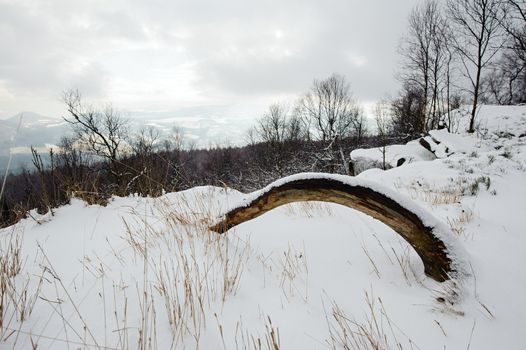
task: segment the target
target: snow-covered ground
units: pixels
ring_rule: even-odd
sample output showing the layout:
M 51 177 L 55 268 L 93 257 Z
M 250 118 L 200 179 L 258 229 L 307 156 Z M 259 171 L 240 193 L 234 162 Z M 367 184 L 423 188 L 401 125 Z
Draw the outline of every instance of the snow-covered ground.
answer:
M 409 146 L 415 161 L 390 170 L 370 169 L 359 174 L 357 180 L 377 182 L 422 207 L 450 227 L 465 255 L 470 275 L 453 282 L 439 283 L 425 276 L 420 258 L 401 237 L 382 223 L 363 214 L 335 204 L 311 202 L 286 205 L 236 227 L 220 237 L 207 229 L 226 209 L 244 201 L 245 195 L 232 189 L 201 187 L 156 198 L 114 198 L 106 207 L 87 205 L 79 199 L 44 216 L 34 213 L 16 225 L 0 231 L 2 277 L 16 274 L 3 282 L 0 327 L 0 348 L 74 349 L 78 348 L 229 349 L 523 349 L 526 326 L 526 303 L 523 298 L 526 285 L 526 231 L 523 224 L 526 207 L 526 107 L 483 107 L 478 114 L 479 131 L 473 135 L 437 131 L 430 134 L 448 151 L 424 158 L 414 143 Z M 379 149 L 363 151 L 362 157 L 382 155 Z

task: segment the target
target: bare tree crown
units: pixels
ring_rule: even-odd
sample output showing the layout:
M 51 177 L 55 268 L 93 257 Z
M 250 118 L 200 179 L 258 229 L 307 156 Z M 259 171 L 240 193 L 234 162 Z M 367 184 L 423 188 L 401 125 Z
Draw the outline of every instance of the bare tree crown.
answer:
M 334 74 L 328 78 L 323 80 L 315 80 L 310 90 L 299 102 L 299 110 L 306 124 L 314 131 L 317 138 L 324 141 L 331 140 L 337 137 L 345 137 L 350 136 L 355 132 L 362 132 L 364 128 L 362 111 L 360 107 L 353 97 L 350 89 L 350 85 L 344 77 L 340 75 Z
M 63 119 L 72 125 L 77 138 L 77 142 L 81 143 L 86 149 L 92 152 L 96 155 L 103 157 L 114 163 L 120 155 L 125 137 L 128 130 L 128 123 L 110 104 L 101 109 L 96 109 L 92 106 L 83 104 L 81 93 L 77 90 L 68 90 L 63 95 L 63 100 L 67 107 L 69 115 Z
M 454 45 L 461 59 L 464 73 L 470 84 L 469 92 L 473 98 L 473 103 L 468 132 L 474 132 L 475 118 L 480 95 L 482 74 L 484 69 L 491 61 L 503 46 L 504 42 L 503 30 L 501 24 L 503 21 L 501 7 L 503 3 L 499 0 L 448 0 L 448 14 L 454 25 L 455 35 Z

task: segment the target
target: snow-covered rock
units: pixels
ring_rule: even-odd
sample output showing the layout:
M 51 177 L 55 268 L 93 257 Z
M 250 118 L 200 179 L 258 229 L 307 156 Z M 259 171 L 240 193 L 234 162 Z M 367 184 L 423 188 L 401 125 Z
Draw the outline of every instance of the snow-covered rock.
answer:
M 367 149 L 357 149 L 352 151 L 350 155 L 350 159 L 353 165 L 355 174 L 358 174 L 368 169 L 374 168 L 389 169 L 398 166 L 402 164 L 406 164 L 418 161 L 427 161 L 436 159 L 435 155 L 420 144 L 418 140 L 413 140 L 404 145 L 389 145 L 384 147 L 380 147 Z

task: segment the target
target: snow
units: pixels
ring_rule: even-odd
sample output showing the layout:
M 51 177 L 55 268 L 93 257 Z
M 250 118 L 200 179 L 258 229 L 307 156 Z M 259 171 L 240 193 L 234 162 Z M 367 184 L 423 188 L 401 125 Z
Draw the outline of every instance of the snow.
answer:
M 351 209 L 334 204 L 314 202 L 285 205 L 230 230 L 227 234 L 217 235 L 205 229 L 230 208 L 246 203 L 258 193 L 246 194 L 230 189 L 205 186 L 156 198 L 114 197 L 107 206 L 89 205 L 78 199 L 43 216 L 34 212 L 15 226 L 0 230 L 0 251 L 19 236 L 21 243 L 22 270 L 11 279 L 16 292 L 5 309 L 4 328 L 0 330 L 0 349 L 26 349 L 37 343 L 39 349 L 102 348 L 252 349 L 251 343 L 259 338 L 264 349 L 271 330 L 278 332 L 282 349 L 323 349 L 344 347 L 335 340 L 341 334 L 337 320 L 348 326 L 347 336 L 363 341 L 371 334 L 382 348 L 435 349 L 522 349 L 526 318 L 526 306 L 523 295 L 526 284 L 526 236 L 523 223 L 526 201 L 526 126 L 526 107 L 483 106 L 478 114 L 479 128 L 475 134 L 431 132 L 431 136 L 451 150 L 446 157 L 417 157 L 421 149 L 407 152 L 415 160 L 390 170 L 370 169 L 353 178 L 329 175 L 341 182 L 371 186 L 416 212 L 431 225 L 440 225 L 459 259 L 463 259 L 471 277 L 457 279 L 463 294 L 455 299 L 456 287 L 448 283 L 438 283 L 425 276 L 420 258 L 402 238 L 380 222 Z M 34 305 L 21 323 L 12 299 L 19 305 Z M 265 190 L 291 179 L 330 176 L 323 174 L 299 174 L 270 185 Z M 184 312 L 171 326 L 168 311 L 180 306 Z M 140 347 L 140 334 L 148 335 Z M 21 301 L 27 289 L 27 302 Z
M 357 149 L 352 151 L 350 155 L 351 159 L 354 163 L 355 173 L 359 173 L 372 168 L 382 168 L 384 164 L 384 152 L 385 154 L 385 168 L 391 168 L 396 167 L 398 162 L 401 158 L 405 159 L 404 164 L 420 161 L 428 161 L 437 158 L 434 154 L 423 147 L 416 141 L 412 141 L 404 145 L 389 145 L 384 148 L 380 147 L 367 149 Z
M 378 182 L 370 181 L 365 179 L 335 174 L 319 173 L 300 173 L 282 178 L 270 184 L 263 189 L 249 194 L 238 203 L 235 203 L 227 210 L 230 211 L 236 208 L 249 206 L 254 200 L 275 188 L 294 181 L 310 179 L 325 179 L 337 181 L 350 186 L 368 188 L 389 198 L 418 217 L 425 226 L 432 229 L 432 234 L 444 243 L 448 251 L 448 256 L 452 262 L 453 268 L 459 276 L 454 276 L 460 278 L 465 278 L 468 273 L 466 266 L 465 252 L 462 246 L 458 244 L 457 239 L 446 225 L 426 210 L 407 197 L 387 187 L 383 186 Z
M 404 145 L 394 145 L 365 149 L 357 149 L 350 152 L 350 157 L 354 164 L 356 174 L 372 168 L 384 168 L 384 152 L 385 154 L 385 168 L 393 168 L 398 166 L 398 161 L 402 158 L 406 159 L 404 164 L 422 161 L 429 161 L 438 158 L 446 158 L 455 153 L 467 153 L 479 148 L 484 141 L 490 139 L 494 143 L 503 138 L 525 136 L 524 126 L 526 122 L 526 108 L 522 106 L 502 106 L 485 105 L 479 106 L 476 118 L 476 130 L 475 137 L 463 131 L 468 129 L 471 106 L 466 106 L 452 112 L 453 125 L 450 133 L 446 129 L 432 130 L 424 138 L 431 146 L 433 153 L 424 148 L 417 140 L 411 141 Z

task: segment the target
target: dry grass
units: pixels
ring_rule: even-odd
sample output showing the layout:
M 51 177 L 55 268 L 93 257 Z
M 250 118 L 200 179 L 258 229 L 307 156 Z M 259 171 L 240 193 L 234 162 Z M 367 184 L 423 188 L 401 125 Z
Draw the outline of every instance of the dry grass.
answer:
M 391 245 L 385 247 L 376 234 L 372 234 L 376 241 L 376 242 L 385 256 L 389 261 L 391 265 L 398 265 L 408 286 L 412 286 L 415 283 L 422 284 L 421 278 L 418 278 L 417 274 L 414 270 L 413 261 L 411 252 L 415 250 L 406 242 L 400 239 L 395 246 Z M 378 278 L 381 278 L 381 272 L 378 266 L 379 266 L 364 244 L 362 244 L 362 249 L 373 267 L 374 272 Z
M 0 239 L 0 342 L 7 340 L 15 332 L 11 328 L 15 321 L 21 324 L 28 319 L 32 312 L 39 295 L 42 280 L 42 276 L 27 276 L 20 278 L 15 282 L 15 278 L 20 274 L 23 264 L 21 255 L 22 239 L 22 235 L 16 231 L 16 226 L 12 231 Z M 36 285 L 33 283 L 33 279 L 37 280 Z
M 345 312 L 335 301 L 330 301 L 330 310 L 325 310 L 329 333 L 329 337 L 326 342 L 331 349 L 362 350 L 410 349 L 420 349 L 417 345 L 397 327 L 388 315 L 384 305 L 380 298 L 375 298 L 372 293 L 365 292 L 365 300 L 367 307 L 365 321 L 358 321 L 348 316 Z
M 142 273 L 131 286 L 121 281 L 111 280 L 103 258 L 83 256 L 82 267 L 101 288 L 99 293 L 103 315 L 98 322 L 104 325 L 105 333 L 95 333 L 95 324 L 90 324 L 81 311 L 82 300 L 77 299 L 70 286 L 64 284 L 41 247 L 40 252 L 43 257 L 43 271 L 56 290 L 56 298 L 40 299 L 49 305 L 62 323 L 63 329 L 54 336 L 46 334 L 46 326 L 39 333 L 27 334 L 12 325 L 13 320 L 24 322 L 30 314 L 39 295 L 40 285 L 34 293 L 29 293 L 29 282 L 15 293 L 12 280 L 20 272 L 22 264 L 20 257 L 21 238 L 14 238 L 7 244 L 1 246 L 0 284 L 2 293 L 0 339 L 24 335 L 35 349 L 44 340 L 76 347 L 110 349 L 159 349 L 158 339 L 161 329 L 171 331 L 170 348 L 202 348 L 204 333 L 212 326 L 210 316 L 223 307 L 229 298 L 237 293 L 250 255 L 255 255 L 249 243 L 233 235 L 218 235 L 207 230 L 217 213 L 217 209 L 210 205 L 210 197 L 206 193 L 193 198 L 178 196 L 176 202 L 161 198 L 130 209 L 132 219 L 124 220 L 125 230 L 122 247 L 110 247 L 116 263 L 123 265 L 134 264 L 142 268 Z M 383 349 L 389 347 L 401 348 L 402 343 L 395 338 L 400 335 L 391 322 L 380 299 L 366 293 L 368 313 L 365 323 L 350 319 L 334 301 L 327 315 L 330 336 L 327 342 L 331 348 L 360 349 Z M 280 285 L 286 297 L 299 295 L 307 302 L 308 272 L 305 248 L 299 250 L 290 246 L 274 260 L 261 257 L 264 268 L 279 278 Z M 281 348 L 279 329 L 268 315 L 263 315 L 260 332 L 248 332 L 241 323 L 226 336 L 234 337 L 237 349 L 276 350 Z M 409 248 L 401 254 L 382 247 L 392 263 L 399 264 L 408 283 L 412 282 Z M 295 208 L 305 215 L 332 215 L 330 208 L 321 202 Z M 215 313 L 220 335 L 225 349 L 225 332 Z M 380 272 L 364 246 L 364 250 L 380 277 Z M 403 343 L 413 345 L 409 338 L 403 338 Z M 10 319 L 5 318 L 5 310 L 10 310 Z
M 4 277 L 8 279 L 14 277 L 20 273 L 22 266 L 21 250 L 22 240 L 22 236 L 13 229 L 13 231 L 0 240 L 0 276 Z
M 151 287 L 163 300 L 164 309 L 172 331 L 172 344 L 175 348 L 191 339 L 197 349 L 201 340 L 202 333 L 206 327 L 208 321 L 206 316 L 212 305 L 223 304 L 230 295 L 234 295 L 237 291 L 250 248 L 249 243 L 237 238 L 211 233 L 207 228 L 214 217 L 209 205 L 209 198 L 203 195 L 190 200 L 181 195 L 179 202 L 157 201 L 152 211 L 142 216 L 134 215 L 135 218 L 143 218 L 133 223 L 126 222 L 127 233 L 125 239 L 135 252 L 141 256 L 153 277 Z M 148 251 L 156 252 L 148 258 Z
M 322 202 L 314 201 L 306 201 L 294 203 L 284 206 L 286 214 L 290 216 L 311 218 L 316 217 L 330 217 L 334 215 L 331 206 L 326 203 Z
M 462 209 L 461 212 L 458 217 L 451 218 L 447 217 L 447 222 L 449 226 L 452 231 L 453 232 L 459 236 L 464 235 L 465 231 L 465 226 L 473 220 L 474 214 L 472 210 L 468 209 Z
M 433 297 L 436 302 L 433 310 L 437 312 L 448 314 L 456 316 L 464 316 L 464 312 L 458 308 L 458 302 L 460 295 L 459 291 L 461 288 L 458 281 L 453 278 L 445 282 L 440 285 L 440 289 L 433 291 Z
M 280 285 L 283 290 L 285 296 L 292 297 L 297 294 L 301 296 L 306 303 L 308 299 L 308 275 L 307 258 L 305 254 L 305 246 L 301 251 L 297 251 L 289 245 L 287 250 L 279 257 L 277 270 L 280 271 Z M 299 285 L 303 282 L 303 287 L 301 290 Z
M 281 344 L 279 328 L 273 325 L 271 317 L 267 315 L 263 315 L 264 325 L 262 334 L 259 332 L 251 332 L 244 327 L 242 319 L 236 323 L 234 334 L 235 350 L 281 350 Z M 224 349 L 226 350 L 226 348 L 223 328 L 218 319 L 217 322 Z
M 237 238 L 212 233 L 207 229 L 210 223 L 217 215 L 209 204 L 210 197 L 205 193 L 195 198 L 188 199 L 181 195 L 175 204 L 163 199 L 154 200 L 152 206 L 146 199 L 141 206 L 130 208 L 131 219 L 124 220 L 125 232 L 122 246 L 110 246 L 109 256 L 114 255 L 114 262 L 124 266 L 129 265 L 142 266 L 142 276 L 137 276 L 135 284 L 129 285 L 122 281 L 108 279 L 110 268 L 102 258 L 85 255 L 82 260 L 82 285 L 87 274 L 99 289 L 101 316 L 99 322 L 104 326 L 105 332 L 95 332 L 95 328 L 85 316 L 81 306 L 85 297 L 79 298 L 77 287 L 65 286 L 43 249 L 39 245 L 39 254 L 42 258 L 42 274 L 48 285 L 55 287 L 56 296 L 41 296 L 37 293 L 29 293 L 30 283 L 15 286 L 12 280 L 22 269 L 20 236 L 12 235 L 9 241 L 0 243 L 0 293 L 0 339 L 5 340 L 23 335 L 25 341 L 35 348 L 44 341 L 49 344 L 58 343 L 73 347 L 109 349 L 158 349 L 158 331 L 160 322 L 168 322 L 171 332 L 171 348 L 186 346 L 200 348 L 201 339 L 208 322 L 207 317 L 211 309 L 223 305 L 229 297 L 237 292 L 250 250 L 249 243 Z M 16 320 L 19 324 L 28 318 L 37 299 L 51 306 L 52 316 L 63 324 L 62 329 L 47 330 L 49 321 L 38 330 L 30 334 L 14 326 Z M 270 340 L 275 340 L 275 331 L 272 327 Z
M 404 279 L 409 286 L 411 286 L 413 282 L 421 283 L 417 277 L 412 267 L 411 258 L 411 251 L 413 248 L 409 246 L 401 247 L 404 251 L 400 254 L 398 254 L 395 249 L 391 247 L 393 253 L 397 262 L 400 267 L 404 277 Z
M 410 197 L 415 200 L 416 199 L 421 200 L 425 202 L 435 206 L 442 205 L 455 204 L 459 203 L 462 198 L 463 194 L 462 189 L 458 186 L 450 186 L 436 187 L 426 186 L 418 187 L 414 185 L 408 188 Z
M 449 183 L 443 186 L 439 186 L 423 182 L 417 181 L 409 185 L 404 185 L 400 182 L 395 183 L 395 187 L 399 189 L 405 189 L 413 200 L 421 200 L 434 206 L 455 204 L 459 204 L 464 196 L 476 196 L 479 192 L 481 188 L 483 188 L 489 191 L 491 187 L 491 178 L 487 176 L 471 177 L 461 176 L 456 178 L 449 178 Z

